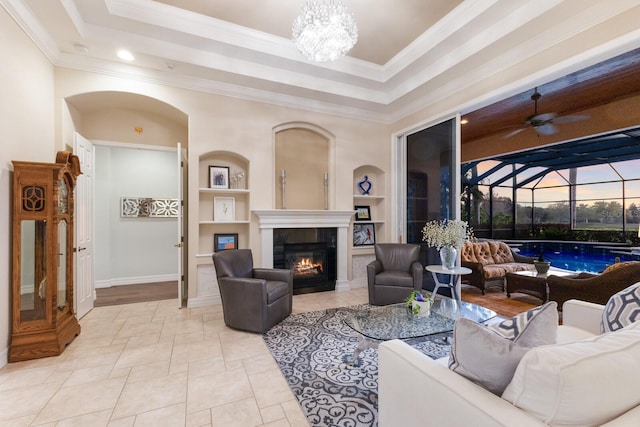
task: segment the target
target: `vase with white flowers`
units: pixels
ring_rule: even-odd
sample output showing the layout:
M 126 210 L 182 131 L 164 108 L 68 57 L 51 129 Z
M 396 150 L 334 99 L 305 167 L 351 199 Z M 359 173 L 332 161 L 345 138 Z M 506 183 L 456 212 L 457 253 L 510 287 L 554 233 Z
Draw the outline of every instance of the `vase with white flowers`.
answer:
M 471 240 L 473 236 L 472 231 L 466 221 L 445 219 L 443 220 L 433 220 L 426 223 L 422 230 L 422 239 L 428 246 L 435 247 L 439 252 L 442 265 L 445 269 L 451 270 L 455 268 L 458 248 L 462 247 L 465 241 Z

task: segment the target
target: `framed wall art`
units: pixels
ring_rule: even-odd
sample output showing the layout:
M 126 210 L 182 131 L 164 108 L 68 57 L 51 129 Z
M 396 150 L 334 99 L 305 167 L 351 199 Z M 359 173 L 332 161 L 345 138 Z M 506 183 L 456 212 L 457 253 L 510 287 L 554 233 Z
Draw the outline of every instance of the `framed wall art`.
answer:
M 231 197 L 214 197 L 214 216 L 213 220 L 217 222 L 226 222 L 235 221 L 235 198 Z
M 216 189 L 229 189 L 229 167 L 221 166 L 209 166 L 209 187 Z
M 370 206 L 355 206 L 354 208 L 356 212 L 355 215 L 355 221 L 371 221 L 371 215 Z
M 214 252 L 225 250 L 234 249 L 238 249 L 238 236 L 237 232 L 232 234 L 214 234 Z
M 353 246 L 362 246 L 375 245 L 375 231 L 374 224 L 368 223 L 361 224 L 353 224 Z

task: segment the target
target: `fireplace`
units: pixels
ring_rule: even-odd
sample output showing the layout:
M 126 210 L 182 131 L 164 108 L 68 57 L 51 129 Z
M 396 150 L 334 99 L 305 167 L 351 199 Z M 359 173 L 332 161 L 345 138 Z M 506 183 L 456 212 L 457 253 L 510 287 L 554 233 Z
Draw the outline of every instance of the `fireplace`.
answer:
M 336 230 L 332 228 L 308 228 L 304 229 L 274 229 L 274 267 L 291 269 L 294 273 L 293 280 L 294 294 L 332 290 L 335 290 L 336 278 Z
M 327 243 L 327 254 L 328 262 L 333 262 L 336 268 L 335 277 L 335 284 L 327 286 L 327 290 L 332 289 L 339 291 L 351 289 L 347 279 L 348 253 L 348 232 L 355 213 L 353 210 L 308 210 L 274 209 L 272 210 L 253 210 L 252 214 L 257 218 L 260 231 L 260 250 L 261 254 L 258 266 L 265 268 L 272 268 L 282 259 L 284 248 L 280 233 L 281 229 L 298 229 L 303 230 L 321 228 L 332 228 L 335 237 Z M 293 241 L 288 239 L 286 243 L 317 243 L 322 240 L 305 237 L 305 241 L 299 240 Z M 311 291 L 315 287 L 300 287 L 306 291 Z

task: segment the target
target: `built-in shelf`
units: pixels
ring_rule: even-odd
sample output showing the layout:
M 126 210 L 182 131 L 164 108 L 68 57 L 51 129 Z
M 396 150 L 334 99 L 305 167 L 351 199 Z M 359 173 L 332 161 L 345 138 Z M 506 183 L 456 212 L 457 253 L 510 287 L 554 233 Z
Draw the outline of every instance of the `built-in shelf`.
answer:
M 199 159 L 198 183 L 199 199 L 198 223 L 200 227 L 199 233 L 197 259 L 198 264 L 208 264 L 214 247 L 215 234 L 238 234 L 238 248 L 250 248 L 249 230 L 250 220 L 250 207 L 251 195 L 248 186 L 250 179 L 249 160 L 236 153 L 225 151 L 216 151 L 203 154 Z M 210 188 L 210 166 L 215 166 L 221 169 L 228 168 L 227 185 L 233 188 Z M 217 198 L 224 198 L 228 201 L 233 200 L 233 216 L 224 217 L 229 220 L 221 221 L 221 216 L 216 221 L 215 208 Z M 243 173 L 242 179 L 233 179 L 239 172 Z
M 251 191 L 247 189 L 223 189 L 203 188 L 199 188 L 199 191 L 203 193 L 222 194 L 232 195 L 235 194 L 247 194 Z
M 370 246 L 352 246 L 352 254 L 354 255 L 373 254 L 374 252 L 374 246 L 372 245 Z
M 379 201 L 384 199 L 384 196 L 363 195 L 361 195 L 363 194 L 354 194 L 353 197 L 354 200 L 370 200 Z
M 241 220 L 239 221 L 199 221 L 200 226 L 201 225 L 212 225 L 231 224 L 248 224 L 251 222 L 248 220 Z

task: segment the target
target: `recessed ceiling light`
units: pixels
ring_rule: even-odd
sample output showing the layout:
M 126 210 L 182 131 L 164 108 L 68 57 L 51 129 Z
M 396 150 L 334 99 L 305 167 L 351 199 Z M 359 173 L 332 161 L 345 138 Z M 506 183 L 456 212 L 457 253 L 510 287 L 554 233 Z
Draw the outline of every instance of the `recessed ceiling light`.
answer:
M 118 51 L 117 54 L 119 58 L 128 61 L 132 61 L 135 59 L 133 55 L 130 51 L 123 49 L 122 49 Z

